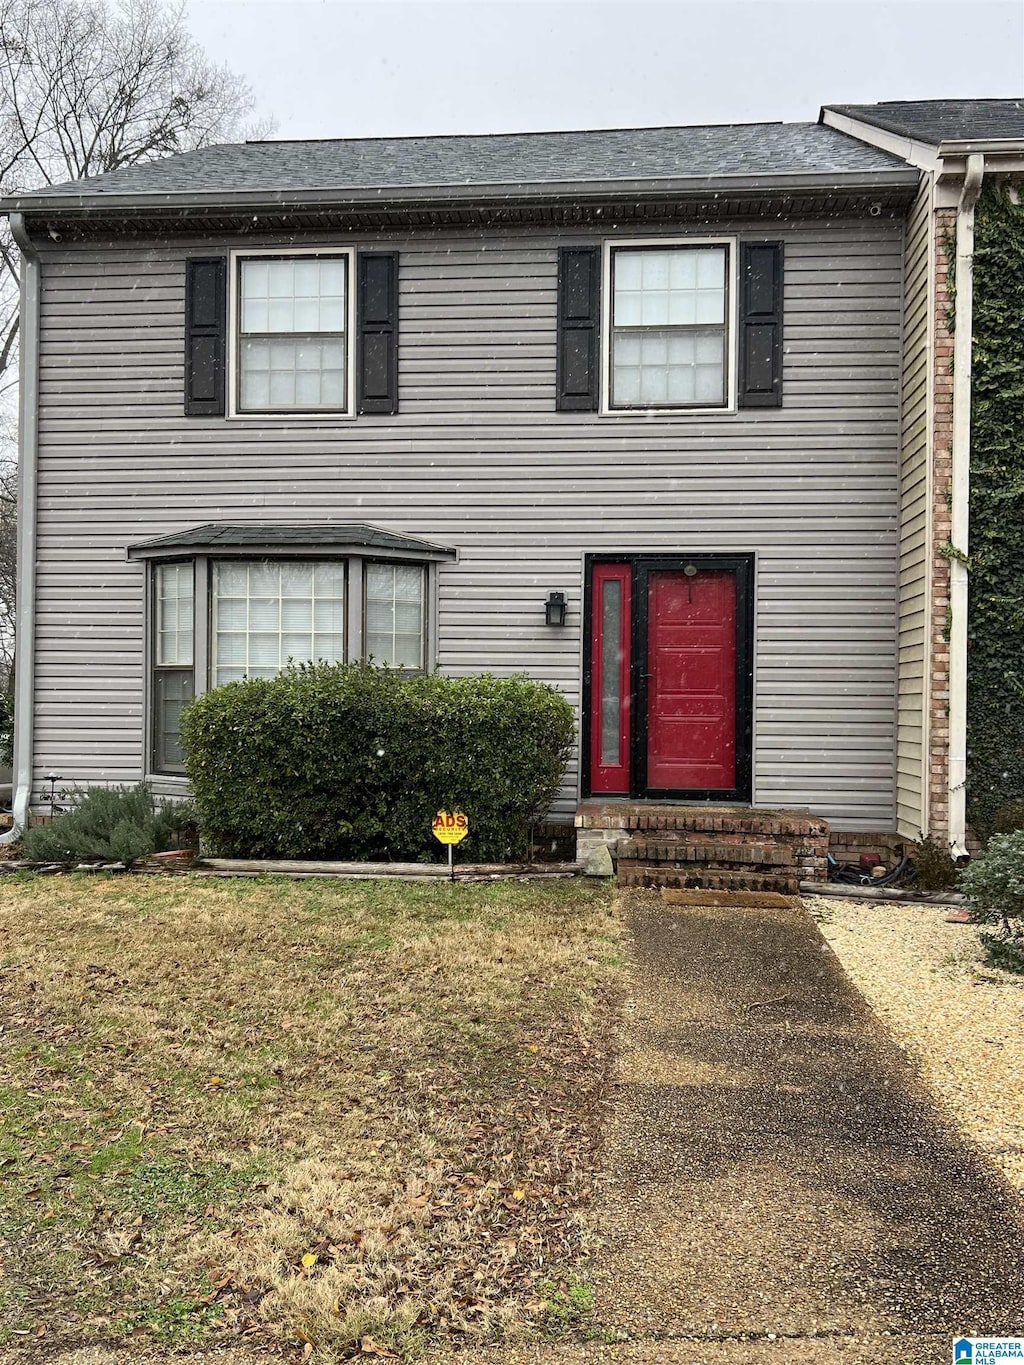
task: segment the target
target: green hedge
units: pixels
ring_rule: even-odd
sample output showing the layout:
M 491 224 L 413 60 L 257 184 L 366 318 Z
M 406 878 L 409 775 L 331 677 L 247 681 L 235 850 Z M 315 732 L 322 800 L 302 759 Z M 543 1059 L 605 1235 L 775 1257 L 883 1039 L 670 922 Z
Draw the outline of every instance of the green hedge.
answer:
M 221 686 L 199 698 L 184 711 L 183 730 L 187 767 L 204 841 L 224 857 L 437 860 L 445 854 L 430 832 L 435 811 L 458 807 L 470 817 L 470 834 L 456 855 L 463 861 L 500 861 L 521 856 L 527 848 L 530 826 L 545 815 L 561 782 L 573 741 L 573 710 L 559 692 L 525 678 L 409 676 L 363 664 L 293 666 L 273 680 L 253 679 Z
M 968 708 L 968 817 L 973 828 L 983 839 L 1007 823 L 1002 808 L 1024 797 L 1024 658 L 1021 643 L 1024 633 L 1024 206 L 1013 203 L 1004 186 L 988 187 L 978 203 L 973 268 L 974 287 L 969 600 Z

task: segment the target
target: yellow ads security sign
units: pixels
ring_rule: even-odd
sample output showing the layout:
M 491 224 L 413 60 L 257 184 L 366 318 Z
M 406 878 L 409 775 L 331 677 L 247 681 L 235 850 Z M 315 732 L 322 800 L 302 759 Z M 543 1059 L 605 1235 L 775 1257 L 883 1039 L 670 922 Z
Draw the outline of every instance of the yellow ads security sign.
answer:
M 461 811 L 453 811 L 439 810 L 432 823 L 432 832 L 437 840 L 447 846 L 449 875 L 454 881 L 453 847 L 469 834 L 469 818 Z
M 469 834 L 469 824 L 467 816 L 461 811 L 448 812 L 444 810 L 439 810 L 432 824 L 433 835 L 443 844 L 452 845 L 460 842 Z

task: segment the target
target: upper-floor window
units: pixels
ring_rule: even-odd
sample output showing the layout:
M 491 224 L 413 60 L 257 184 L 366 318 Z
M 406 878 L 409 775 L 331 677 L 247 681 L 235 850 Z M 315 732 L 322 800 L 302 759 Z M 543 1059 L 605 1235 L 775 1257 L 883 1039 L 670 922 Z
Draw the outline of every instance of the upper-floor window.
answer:
M 731 245 L 726 242 L 692 245 L 612 246 L 610 254 L 610 298 L 607 406 L 612 409 L 671 409 L 728 407 L 730 402 L 731 331 L 730 318 Z
M 757 239 L 655 237 L 626 241 L 578 242 L 558 248 L 555 411 L 612 415 L 731 414 L 745 408 L 780 408 L 783 401 L 783 242 Z
M 271 413 L 348 414 L 351 410 L 351 251 L 327 252 L 237 254 L 234 259 L 234 400 L 237 413 Z

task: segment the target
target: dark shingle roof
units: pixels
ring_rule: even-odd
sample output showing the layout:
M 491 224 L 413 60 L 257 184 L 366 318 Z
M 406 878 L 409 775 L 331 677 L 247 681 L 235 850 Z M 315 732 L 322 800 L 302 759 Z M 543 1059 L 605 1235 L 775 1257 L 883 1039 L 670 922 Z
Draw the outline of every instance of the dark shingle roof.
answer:
M 337 523 L 321 524 L 284 524 L 276 523 L 234 524 L 212 523 L 130 545 L 128 549 L 129 558 L 150 558 L 173 552 L 251 548 L 258 550 L 308 550 L 314 548 L 340 548 L 376 550 L 419 555 L 433 559 L 454 557 L 454 551 L 417 538 L 400 535 L 368 524 Z
M 901 136 L 935 145 L 942 141 L 1024 139 L 1024 99 L 975 99 L 969 100 L 895 101 L 872 104 L 833 104 L 824 108 Z
M 904 165 L 898 159 L 822 124 L 759 124 L 597 131 L 225 144 L 19 196 L 20 203 L 78 195 L 91 197 L 190 196 L 371 190 L 412 191 L 424 188 L 512 187 L 655 180 L 697 180 L 711 177 L 844 176 L 892 171 Z

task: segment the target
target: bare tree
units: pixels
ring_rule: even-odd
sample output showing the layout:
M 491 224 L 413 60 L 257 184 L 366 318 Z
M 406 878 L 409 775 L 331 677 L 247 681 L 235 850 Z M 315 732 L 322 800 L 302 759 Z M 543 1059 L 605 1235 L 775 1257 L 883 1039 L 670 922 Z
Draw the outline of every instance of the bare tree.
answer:
M 227 68 L 210 61 L 185 29 L 182 5 L 149 0 L 0 0 L 0 194 L 5 195 L 104 173 L 164 156 L 242 137 L 267 135 L 269 125 L 247 125 L 255 101 L 247 84 Z M 11 417 L 16 382 L 19 324 L 19 255 L 5 220 L 0 223 L 0 426 Z M 4 634 L 4 614 L 13 622 L 13 588 L 8 596 L 4 560 L 0 570 L 0 650 Z M 4 475 L 3 496 L 13 495 L 13 479 Z M 1 522 L 4 537 L 14 526 L 6 511 Z M 0 471 L 4 468 L 3 434 L 0 430 Z
M 255 104 L 249 86 L 226 67 L 211 63 L 185 29 L 182 5 L 169 6 L 161 0 L 125 0 L 119 7 L 106 0 L 0 0 L 0 194 L 91 176 L 244 135 L 259 135 L 268 129 L 244 126 Z M 18 263 L 8 235 L 0 239 L 0 268 L 8 286 L 0 296 L 0 393 L 15 357 L 18 322 L 16 295 Z

